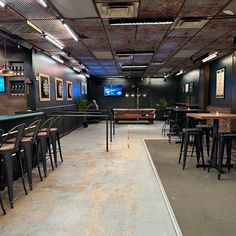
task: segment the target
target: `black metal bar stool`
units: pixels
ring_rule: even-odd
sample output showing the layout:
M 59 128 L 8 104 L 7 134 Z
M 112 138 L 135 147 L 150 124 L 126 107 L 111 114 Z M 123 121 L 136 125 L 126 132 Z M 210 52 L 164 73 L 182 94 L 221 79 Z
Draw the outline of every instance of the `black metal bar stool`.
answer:
M 0 155 L 3 156 L 4 163 L 5 167 L 6 177 L 6 183 L 8 191 L 8 196 L 11 207 L 12 209 L 13 207 L 13 156 L 16 156 L 17 162 L 18 160 L 18 165 L 23 186 L 26 195 L 27 195 L 27 191 L 25 185 L 23 174 L 22 159 L 21 161 L 20 148 L 19 150 L 21 140 L 23 136 L 25 125 L 26 124 L 21 124 L 17 126 L 16 126 L 9 131 L 3 138 L 1 142 L 0 151 Z
M 232 142 L 234 140 L 236 140 L 236 133 L 223 133 L 219 134 L 219 152 L 218 169 L 218 180 L 220 180 L 222 171 L 223 161 L 224 157 L 224 153 L 225 145 L 227 152 L 226 150 L 227 155 L 226 160 L 226 165 L 228 169 L 229 173 L 230 172 L 231 162 Z
M 57 168 L 57 152 L 59 151 L 61 161 L 63 162 L 62 152 L 61 149 L 60 138 L 59 133 L 62 120 L 63 116 L 61 115 L 57 117 L 56 117 L 52 123 L 50 130 L 50 136 L 49 134 L 51 145 L 52 143 L 53 151 L 55 165 Z M 57 150 L 57 146 L 58 144 L 58 148 Z
M 200 124 L 196 125 L 196 128 L 198 128 L 202 130 L 203 136 L 205 136 L 206 143 L 206 147 L 208 158 L 210 155 L 210 137 L 212 136 L 213 130 L 213 126 L 205 124 Z
M 53 171 L 54 169 L 51 150 L 50 145 L 50 130 L 54 117 L 50 117 L 52 118 L 47 119 L 42 125 L 37 135 L 38 147 L 37 147 L 39 151 L 39 146 L 40 148 L 41 159 L 43 164 L 44 176 L 47 177 L 47 165 L 46 160 L 47 162 L 47 150 L 49 153 L 49 157 L 52 169 Z
M 203 168 L 205 169 L 204 157 L 203 150 L 202 137 L 202 133 L 201 129 L 195 128 L 184 128 L 182 132 L 182 138 L 180 151 L 179 160 L 179 164 L 181 163 L 182 155 L 183 153 L 183 169 L 185 169 L 186 161 L 187 157 L 187 153 L 193 151 L 188 151 L 188 148 L 190 144 L 190 140 L 191 136 L 193 138 L 193 142 L 191 143 L 195 146 L 197 161 L 198 165 L 199 165 L 199 161 L 201 156 Z
M 27 127 L 25 131 L 24 136 L 21 141 L 21 146 L 23 147 L 24 153 L 24 158 L 26 165 L 28 180 L 30 188 L 31 191 L 32 189 L 32 175 L 33 159 L 34 153 L 36 158 L 36 160 L 35 161 L 38 169 L 40 180 L 42 181 L 41 171 L 40 169 L 38 152 L 37 147 L 37 137 L 39 129 L 41 122 L 41 120 L 36 120 L 36 121 L 32 123 Z
M 0 204 L 4 215 L 6 215 L 6 212 L 2 201 L 1 194 L 1 188 L 0 190 Z M 4 134 L 4 130 L 0 129 L 0 142 L 2 139 L 2 134 Z M 1 160 L 1 159 L 0 158 L 0 160 Z

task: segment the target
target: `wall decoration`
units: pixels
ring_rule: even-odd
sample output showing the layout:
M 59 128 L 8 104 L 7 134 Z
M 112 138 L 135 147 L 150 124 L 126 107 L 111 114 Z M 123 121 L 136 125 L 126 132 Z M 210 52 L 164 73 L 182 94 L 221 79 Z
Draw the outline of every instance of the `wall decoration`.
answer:
M 189 91 L 189 83 L 186 83 L 185 86 L 185 93 L 188 93 Z
M 56 100 L 63 100 L 63 80 L 57 77 L 55 77 L 55 92 Z
M 44 74 L 40 73 L 39 74 L 39 100 L 42 101 L 50 101 L 50 79 L 49 75 Z
M 194 82 L 190 82 L 189 85 L 189 91 L 191 94 L 194 90 Z
M 225 75 L 225 68 L 220 68 L 222 69 L 218 69 L 216 72 L 216 98 L 224 98 L 224 83 L 225 77 L 224 79 Z
M 70 81 L 66 81 L 66 89 L 67 93 L 66 91 L 67 96 L 67 100 L 72 100 L 73 98 L 73 93 L 72 82 Z
M 81 94 L 83 95 L 87 95 L 87 83 L 85 82 L 81 82 Z

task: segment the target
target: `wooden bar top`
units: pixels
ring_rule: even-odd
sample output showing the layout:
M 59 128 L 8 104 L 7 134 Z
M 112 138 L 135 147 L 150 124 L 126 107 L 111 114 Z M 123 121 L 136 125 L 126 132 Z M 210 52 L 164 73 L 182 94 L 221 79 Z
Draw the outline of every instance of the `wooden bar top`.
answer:
M 236 119 L 236 114 L 228 113 L 187 113 L 186 116 L 198 119 L 223 119 L 232 120 Z

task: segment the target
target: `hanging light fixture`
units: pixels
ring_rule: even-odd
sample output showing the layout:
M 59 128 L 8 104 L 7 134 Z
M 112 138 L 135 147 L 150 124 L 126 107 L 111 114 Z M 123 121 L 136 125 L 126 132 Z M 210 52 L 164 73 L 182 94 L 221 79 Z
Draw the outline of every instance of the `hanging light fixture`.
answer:
M 0 76 L 14 76 L 16 75 L 14 71 L 13 71 L 9 68 L 9 64 L 6 62 L 4 65 L 0 66 Z M 4 53 L 5 59 L 7 58 L 6 55 L 6 43 L 5 36 L 3 41 L 4 45 Z

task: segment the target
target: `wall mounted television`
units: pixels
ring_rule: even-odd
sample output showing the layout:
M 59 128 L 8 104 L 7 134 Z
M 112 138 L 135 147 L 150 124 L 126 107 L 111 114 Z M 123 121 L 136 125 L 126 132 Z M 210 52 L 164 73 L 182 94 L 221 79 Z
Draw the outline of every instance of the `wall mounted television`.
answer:
M 3 76 L 0 76 L 0 93 L 5 93 L 6 92 L 6 88 L 5 79 Z
M 106 84 L 104 86 L 104 96 L 122 96 L 122 85 L 112 84 L 114 85 Z

